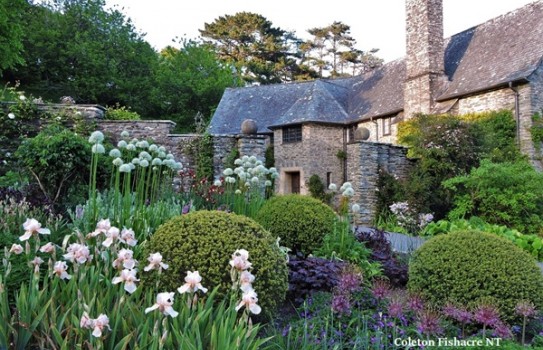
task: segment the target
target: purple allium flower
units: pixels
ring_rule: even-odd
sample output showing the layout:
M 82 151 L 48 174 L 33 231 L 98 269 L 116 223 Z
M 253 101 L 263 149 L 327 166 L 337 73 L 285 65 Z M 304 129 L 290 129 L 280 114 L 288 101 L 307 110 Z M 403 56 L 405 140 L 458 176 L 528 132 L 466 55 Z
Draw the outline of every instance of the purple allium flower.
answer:
M 458 309 L 458 311 L 456 315 L 455 316 L 455 320 L 463 324 L 467 324 L 471 322 L 473 318 L 473 314 L 467 310 L 465 309 Z
M 349 293 L 358 291 L 362 282 L 362 276 L 358 273 L 354 271 L 350 270 L 345 270 L 341 275 L 339 283 L 337 287 L 338 289 Z
M 452 318 L 454 319 L 458 312 L 459 311 L 457 307 L 453 304 L 449 302 L 443 306 L 442 311 L 443 315 L 448 316 L 446 317 Z
M 486 326 L 494 326 L 500 322 L 499 312 L 493 305 L 483 304 L 478 306 L 474 313 L 474 320 Z
M 418 313 L 418 320 L 416 323 L 418 331 L 422 334 L 429 335 L 436 335 L 441 334 L 443 330 L 440 323 L 441 323 L 440 317 L 434 312 L 427 310 Z
M 341 293 L 333 296 L 332 300 L 331 305 L 333 312 L 337 313 L 338 314 L 349 315 L 351 311 L 351 307 L 350 303 L 349 296 L 348 294 Z
M 391 317 L 396 318 L 400 318 L 403 314 L 403 310 L 404 306 L 402 300 L 398 299 L 399 298 L 394 298 L 389 302 L 388 307 L 388 315 Z
M 533 317 L 537 312 L 534 304 L 530 301 L 526 300 L 523 300 L 518 302 L 515 308 L 515 312 L 520 316 L 527 318 Z
M 374 281 L 372 286 L 371 291 L 373 295 L 376 299 L 381 300 L 389 296 L 391 292 L 390 284 L 385 280 L 379 279 Z
M 424 303 L 422 297 L 418 294 L 410 294 L 407 301 L 407 305 L 410 310 L 414 312 L 419 312 L 423 310 L 424 308 Z
M 185 215 L 183 214 L 188 214 L 190 211 L 191 205 L 189 204 L 185 205 L 182 208 L 182 214 Z
M 513 336 L 511 328 L 505 323 L 501 321 L 498 321 L 494 326 L 492 334 L 494 337 L 498 337 L 504 339 L 511 339 Z

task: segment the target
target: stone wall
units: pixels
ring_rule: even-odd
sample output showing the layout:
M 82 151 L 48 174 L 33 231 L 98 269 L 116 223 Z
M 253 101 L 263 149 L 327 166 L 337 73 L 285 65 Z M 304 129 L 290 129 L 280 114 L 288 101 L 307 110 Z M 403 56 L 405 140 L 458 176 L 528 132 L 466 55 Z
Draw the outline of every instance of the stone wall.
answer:
M 406 156 L 407 152 L 407 148 L 387 144 L 368 142 L 356 142 L 347 145 L 347 180 L 351 182 L 355 193 L 351 204 L 358 203 L 361 207 L 360 212 L 353 217 L 358 224 L 365 225 L 371 225 L 375 216 L 375 206 L 377 202 L 377 183 L 379 176 L 379 170 L 381 169 L 400 178 L 405 178 L 413 164 Z
M 302 141 L 290 143 L 283 143 L 282 138 L 282 129 L 277 129 L 274 133 L 274 151 L 276 167 L 280 175 L 279 180 L 278 193 L 289 193 L 288 179 L 289 173 L 296 172 L 300 172 L 300 192 L 303 194 L 309 194 L 307 186 L 310 177 L 315 174 L 319 176 L 325 184 L 328 177 L 332 183 L 342 183 L 344 179 L 343 161 L 337 156 L 338 152 L 343 151 L 344 139 L 344 127 L 330 126 L 318 124 L 306 124 L 302 126 Z
M 120 135 L 124 130 L 130 133 L 130 139 L 135 138 L 152 141 L 157 144 L 166 147 L 168 151 L 174 155 L 176 160 L 181 162 L 185 170 L 196 170 L 196 160 L 195 155 L 197 142 L 203 136 L 199 134 L 171 134 L 175 127 L 175 123 L 168 120 L 112 121 L 106 120 L 101 120 L 97 122 L 97 129 L 103 131 L 114 145 L 119 141 Z M 222 176 L 225 161 L 235 147 L 242 155 L 253 155 L 264 162 L 266 148 L 270 143 L 270 137 L 261 135 L 214 135 L 213 140 L 214 158 L 213 156 L 214 174 L 215 178 Z

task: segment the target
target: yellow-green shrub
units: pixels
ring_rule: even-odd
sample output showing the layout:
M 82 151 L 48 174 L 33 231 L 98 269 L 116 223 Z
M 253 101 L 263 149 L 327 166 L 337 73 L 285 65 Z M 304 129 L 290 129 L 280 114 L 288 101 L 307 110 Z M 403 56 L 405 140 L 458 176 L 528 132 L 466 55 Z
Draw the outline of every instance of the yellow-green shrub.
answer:
M 467 306 L 472 306 L 489 298 L 493 299 L 506 320 L 513 318 L 515 305 L 521 300 L 530 300 L 541 309 L 543 305 L 543 276 L 534 258 L 507 240 L 492 234 L 478 231 L 468 230 L 435 237 L 428 241 L 418 250 L 414 254 L 409 266 L 409 279 L 408 286 L 411 291 L 418 292 L 432 303 L 438 306 L 442 306 L 449 301 Z
M 174 290 L 183 284 L 186 271 L 198 271 L 202 277 L 202 285 L 211 290 L 216 286 L 220 286 L 219 294 L 224 296 L 232 286 L 229 262 L 234 251 L 245 248 L 249 253 L 249 260 L 252 264 L 252 272 L 256 277 L 253 286 L 259 297 L 259 302 L 265 313 L 269 313 L 284 299 L 287 288 L 287 269 L 285 257 L 277 245 L 274 237 L 260 225 L 251 219 L 240 215 L 218 211 L 197 211 L 185 215 L 174 217 L 159 228 L 151 238 L 146 249 L 147 253 L 161 252 L 165 263 L 169 264 L 169 269 L 162 271 L 160 278 L 161 290 Z
M 314 198 L 297 194 L 289 194 L 291 195 L 277 196 L 267 201 L 260 210 L 257 215 L 256 220 L 272 233 L 273 236 L 281 238 L 281 245 L 289 248 L 295 253 L 300 252 L 304 254 L 308 254 L 319 248 L 322 244 L 324 236 L 333 231 L 336 215 L 332 209 L 318 200 Z

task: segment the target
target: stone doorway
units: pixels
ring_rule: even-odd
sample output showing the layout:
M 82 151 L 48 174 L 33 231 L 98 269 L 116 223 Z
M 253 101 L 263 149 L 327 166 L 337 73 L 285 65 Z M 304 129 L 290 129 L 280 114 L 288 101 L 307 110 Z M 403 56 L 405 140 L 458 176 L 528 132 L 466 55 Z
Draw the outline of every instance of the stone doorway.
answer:
M 285 187 L 286 193 L 300 193 L 300 181 L 301 177 L 299 171 L 295 171 L 291 172 L 285 172 Z

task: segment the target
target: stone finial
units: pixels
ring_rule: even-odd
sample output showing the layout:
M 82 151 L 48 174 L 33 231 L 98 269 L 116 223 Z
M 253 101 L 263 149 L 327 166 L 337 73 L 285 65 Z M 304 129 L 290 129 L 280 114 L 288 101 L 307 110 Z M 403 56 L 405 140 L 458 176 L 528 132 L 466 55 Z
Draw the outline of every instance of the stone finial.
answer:
M 69 96 L 64 96 L 60 98 L 60 103 L 63 104 L 71 105 L 76 103 L 75 99 L 73 97 Z
M 244 134 L 248 135 L 252 134 L 256 134 L 258 130 L 257 122 L 251 119 L 246 119 L 242 122 L 241 127 L 241 132 Z
M 370 130 L 364 127 L 357 127 L 354 133 L 354 139 L 357 141 L 364 141 L 368 140 L 370 136 Z

